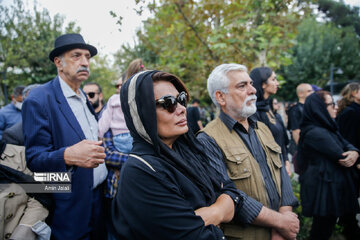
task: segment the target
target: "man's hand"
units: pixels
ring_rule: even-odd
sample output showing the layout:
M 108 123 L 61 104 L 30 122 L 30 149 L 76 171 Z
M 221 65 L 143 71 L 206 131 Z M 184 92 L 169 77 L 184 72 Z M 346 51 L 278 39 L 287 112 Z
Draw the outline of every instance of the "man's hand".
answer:
M 212 224 L 216 226 L 220 225 L 221 221 L 221 219 L 217 208 L 215 207 L 210 206 L 208 207 L 203 207 L 196 210 L 195 209 L 195 213 L 196 215 L 201 217 L 204 222 L 205 226 Z
M 275 229 L 277 230 L 276 231 L 282 235 L 285 239 L 296 239 L 297 234 L 299 231 L 299 221 L 298 216 L 294 213 L 290 211 L 285 211 L 287 212 L 279 213 L 281 214 L 281 218 L 279 219 L 280 223 L 279 227 Z
M 285 168 L 287 172 L 287 173 L 289 176 L 290 178 L 291 176 L 291 169 L 290 162 L 289 161 L 285 161 Z
M 66 148 L 64 152 L 64 156 L 65 164 L 70 166 L 73 165 L 86 168 L 96 168 L 100 164 L 104 163 L 104 159 L 106 155 L 102 146 L 101 147 L 102 141 L 83 140 L 76 144 Z
M 291 211 L 292 207 L 288 206 L 283 206 L 279 209 L 279 213 L 263 206 L 259 214 L 252 223 L 259 226 L 264 226 L 269 227 L 277 231 L 283 238 L 288 239 L 292 239 L 290 240 L 296 239 L 297 234 L 299 231 L 299 220 L 296 214 Z
M 345 157 L 345 159 L 341 159 L 339 160 L 339 164 L 345 167 L 350 167 L 354 165 L 359 156 L 358 152 L 354 151 L 348 151 L 341 154 Z
M 222 194 L 217 198 L 216 202 L 208 207 L 203 207 L 196 210 L 195 209 L 195 214 L 203 219 L 205 226 L 212 224 L 216 226 L 218 226 L 223 222 L 230 222 L 234 215 L 234 203 L 230 196 L 226 194 Z

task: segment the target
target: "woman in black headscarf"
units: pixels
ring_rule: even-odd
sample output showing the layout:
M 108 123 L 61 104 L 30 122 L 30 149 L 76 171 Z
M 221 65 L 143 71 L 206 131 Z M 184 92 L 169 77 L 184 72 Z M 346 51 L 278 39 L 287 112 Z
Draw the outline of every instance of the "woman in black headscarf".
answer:
M 336 119 L 339 126 L 340 133 L 352 144 L 360 150 L 360 83 L 354 82 L 346 85 L 341 92 L 342 98 L 339 100 L 338 105 L 339 106 L 337 118 Z
M 270 106 L 270 96 L 276 94 L 279 84 L 277 80 L 275 72 L 273 72 L 271 68 L 265 67 L 254 68 L 250 73 L 250 76 L 254 83 L 254 86 L 256 89 L 257 102 L 256 103 L 257 111 L 255 115 L 256 119 L 266 124 L 269 128 L 275 140 L 280 147 L 282 152 L 281 155 L 282 158 L 285 163 L 286 169 L 290 176 L 290 164 L 288 160 L 287 151 L 286 147 L 288 143 L 288 138 L 285 127 L 283 123 L 280 119 L 276 117 Z
M 359 155 L 357 149 L 349 143 L 340 135 L 337 124 L 334 120 L 336 116 L 336 106 L 329 92 L 325 91 L 318 91 L 307 97 L 304 107 L 304 111 L 303 120 L 300 126 L 301 131 L 298 149 L 298 155 L 299 163 L 304 171 L 300 176 L 301 190 L 301 200 L 303 215 L 309 217 L 313 217 L 313 222 L 310 234 L 310 239 L 322 240 L 330 238 L 338 217 L 340 217 L 340 222 L 344 227 L 344 233 L 347 239 L 360 239 L 359 228 L 356 221 L 355 216 L 359 211 L 359 205 L 357 199 L 359 187 L 359 182 L 358 173 L 355 165 Z
M 189 98 L 187 89 L 181 80 L 172 74 L 156 71 L 145 71 L 135 75 L 127 81 L 121 90 L 121 103 L 127 125 L 134 140 L 132 151 L 120 174 L 118 189 L 113 205 L 113 221 L 114 229 L 119 239 L 223 239 L 222 230 L 215 226 L 233 219 L 235 209 L 243 203 L 231 181 L 222 179 L 212 163 L 193 134 L 188 130 L 186 118 L 186 104 Z

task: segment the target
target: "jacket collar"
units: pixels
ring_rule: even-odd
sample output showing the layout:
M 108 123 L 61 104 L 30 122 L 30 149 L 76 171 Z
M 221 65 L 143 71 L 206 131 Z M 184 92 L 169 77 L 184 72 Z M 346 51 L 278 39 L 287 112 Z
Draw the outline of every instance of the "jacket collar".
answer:
M 78 121 L 72 111 L 61 89 L 59 77 L 57 76 L 51 83 L 54 93 L 55 100 L 57 101 L 60 110 L 64 116 L 68 123 L 77 134 L 78 135 L 80 139 L 85 139 L 85 136 Z

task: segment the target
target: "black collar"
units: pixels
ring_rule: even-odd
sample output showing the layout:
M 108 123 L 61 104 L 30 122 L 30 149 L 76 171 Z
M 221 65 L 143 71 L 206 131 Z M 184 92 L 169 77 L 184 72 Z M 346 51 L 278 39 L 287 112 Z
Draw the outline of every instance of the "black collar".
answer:
M 230 116 L 225 113 L 221 110 L 219 118 L 223 122 L 230 132 L 236 127 L 240 130 L 245 133 L 249 133 L 248 132 L 243 125 L 234 119 Z M 248 118 L 249 126 L 253 128 L 253 129 L 257 128 L 257 120 L 256 120 L 253 116 L 253 115 Z

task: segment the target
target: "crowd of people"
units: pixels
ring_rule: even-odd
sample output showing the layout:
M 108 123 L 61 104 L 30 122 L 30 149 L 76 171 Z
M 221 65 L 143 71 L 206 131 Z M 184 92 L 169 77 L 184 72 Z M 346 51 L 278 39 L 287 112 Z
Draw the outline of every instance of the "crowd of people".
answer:
M 294 174 L 289 162 L 293 162 L 301 187 L 302 214 L 313 219 L 309 239 L 330 239 L 337 221 L 343 228 L 343 235 L 348 239 L 360 239 L 360 230 L 355 216 L 359 210 L 360 83 L 349 83 L 341 93 L 342 97 L 338 104 L 334 102 L 330 93 L 306 83 L 299 84 L 296 90 L 299 101 L 287 111 L 288 117 L 285 122 L 279 112 L 279 102 L 275 96 L 279 87 L 275 72 L 266 66 L 250 70 L 241 64 L 229 63 L 216 66 L 207 79 L 207 91 L 219 113 L 208 122 L 203 122 L 199 99 L 193 98 L 191 106 L 186 107 L 191 97 L 183 81 L 171 73 L 146 69 L 141 59 L 135 59 L 115 85 L 116 93 L 105 103 L 101 85 L 95 82 L 84 83 L 90 75 L 90 59 L 97 54 L 97 49 L 86 43 L 80 34 L 65 34 L 57 38 L 48 59 L 56 65 L 58 73 L 54 79 L 43 85 L 18 86 L 14 90 L 11 103 L 0 110 L 0 215 L 5 220 L 0 223 L 0 238 L 9 239 L 235 239 L 296 239 L 300 226 L 298 217 L 293 210 L 300 204 L 293 192 L 290 177 Z M 31 193 L 21 188 L 21 183 L 34 183 L 33 172 L 67 172 L 71 174 L 71 193 Z

